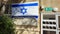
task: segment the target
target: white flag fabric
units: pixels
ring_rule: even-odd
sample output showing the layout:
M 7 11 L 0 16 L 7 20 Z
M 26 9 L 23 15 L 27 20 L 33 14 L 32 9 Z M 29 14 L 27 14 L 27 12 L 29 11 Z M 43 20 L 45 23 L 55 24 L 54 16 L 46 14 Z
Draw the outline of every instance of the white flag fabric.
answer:
M 39 10 L 38 6 L 38 2 L 27 2 L 25 3 L 18 3 L 12 4 L 12 16 L 38 16 L 38 8 Z

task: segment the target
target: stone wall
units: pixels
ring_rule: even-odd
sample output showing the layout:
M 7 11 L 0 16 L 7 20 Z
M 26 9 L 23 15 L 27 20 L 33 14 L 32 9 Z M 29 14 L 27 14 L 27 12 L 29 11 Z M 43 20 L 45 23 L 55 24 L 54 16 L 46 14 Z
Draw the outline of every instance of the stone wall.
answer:
M 49 7 L 56 8 L 57 10 L 57 7 L 59 12 L 60 10 L 60 0 L 41 0 L 41 5 L 44 7 Z
M 39 34 L 40 30 L 38 27 L 38 23 L 37 26 L 25 25 L 18 25 L 22 23 L 21 21 L 23 20 L 19 18 L 20 19 L 16 18 L 14 20 L 15 25 L 16 23 L 15 28 L 15 34 Z M 27 17 L 24 21 L 27 19 L 28 19 Z M 30 20 L 29 19 L 29 21 L 30 21 Z M 17 25 L 17 23 L 18 23 L 18 24 Z M 25 22 L 25 24 L 26 24 L 26 23 Z

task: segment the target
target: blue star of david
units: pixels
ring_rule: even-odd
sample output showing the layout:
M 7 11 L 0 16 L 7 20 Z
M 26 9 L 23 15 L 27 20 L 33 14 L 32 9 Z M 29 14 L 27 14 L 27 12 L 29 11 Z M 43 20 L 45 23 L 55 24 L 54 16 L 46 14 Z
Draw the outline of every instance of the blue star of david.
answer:
M 21 7 L 21 12 L 23 15 L 28 12 L 26 11 L 27 9 L 23 7 L 22 9 Z

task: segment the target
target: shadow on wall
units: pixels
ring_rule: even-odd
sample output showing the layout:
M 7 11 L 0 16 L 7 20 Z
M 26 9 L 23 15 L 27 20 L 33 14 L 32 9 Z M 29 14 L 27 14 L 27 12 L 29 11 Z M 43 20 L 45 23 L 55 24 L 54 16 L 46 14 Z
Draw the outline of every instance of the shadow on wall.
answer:
M 14 3 L 23 3 L 27 1 L 25 0 L 12 0 L 14 1 L 11 0 L 13 4 Z
M 25 0 L 11 0 L 3 1 L 5 0 L 0 0 L 0 14 L 8 13 L 12 10 L 10 10 L 11 8 L 10 4 L 15 3 L 23 3 L 27 1 Z

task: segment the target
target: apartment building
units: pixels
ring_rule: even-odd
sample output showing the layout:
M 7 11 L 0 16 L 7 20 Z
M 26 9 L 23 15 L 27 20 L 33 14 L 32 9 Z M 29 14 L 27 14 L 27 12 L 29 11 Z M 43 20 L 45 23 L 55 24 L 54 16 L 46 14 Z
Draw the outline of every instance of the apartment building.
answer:
M 59 12 L 60 12 L 60 0 L 41 0 L 41 5 L 43 10 L 42 10 L 42 13 L 41 13 L 41 34 L 60 34 L 60 31 L 59 31 L 59 24 L 60 22 L 58 22 L 59 20 L 58 19 L 60 18 L 58 16 L 60 16 L 60 13 Z M 55 22 L 53 20 L 56 20 Z M 50 9 L 52 9 L 51 11 Z M 50 20 L 52 20 L 51 22 Z M 51 24 L 52 22 L 53 24 Z M 55 24 L 54 26 L 53 24 Z M 58 13 L 55 13 L 58 12 Z M 51 25 L 52 25 L 52 28 Z M 46 10 L 46 9 L 48 9 Z M 45 14 L 43 15 L 43 14 Z M 56 16 L 56 15 L 58 15 Z M 48 24 L 46 25 L 46 24 Z M 46 8 L 46 9 L 45 8 Z M 54 22 L 54 23 L 53 22 Z M 45 27 L 46 26 L 46 27 Z M 55 27 L 56 26 L 56 27 Z M 56 31 L 55 31 L 56 30 Z
M 50 7 L 53 8 L 56 12 L 59 12 L 60 11 L 60 0 L 13 0 L 13 1 L 12 0 L 9 0 L 9 2 L 7 2 L 8 3 L 6 7 L 7 7 L 5 12 L 7 14 L 8 13 L 8 14 L 11 14 L 11 8 L 8 8 L 12 6 L 8 5 L 8 4 L 11 4 L 11 3 L 24 3 L 24 2 L 34 2 L 34 1 L 39 1 L 41 7 L 39 10 L 43 9 L 42 11 L 39 12 L 46 12 L 44 9 L 45 7 Z M 21 34 L 40 34 L 40 32 L 41 32 L 39 28 L 40 28 L 40 26 L 41 24 L 39 25 L 39 27 L 36 28 L 31 26 L 33 28 L 30 28 L 28 27 L 28 29 L 24 28 L 25 26 L 22 27 L 20 25 L 15 26 L 17 30 L 16 30 L 16 34 L 20 34 L 21 33 Z M 16 21 L 15 22 L 17 23 L 17 21 L 21 20 L 19 18 L 18 19 L 17 18 L 15 19 Z M 49 11 L 49 12 L 52 12 L 52 11 Z M 29 29 L 29 32 L 28 32 Z M 8 7 L 8 6 L 10 6 Z M 8 10 L 7 10 L 8 9 Z M 38 30 L 38 31 L 37 31 Z

